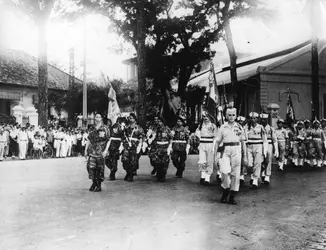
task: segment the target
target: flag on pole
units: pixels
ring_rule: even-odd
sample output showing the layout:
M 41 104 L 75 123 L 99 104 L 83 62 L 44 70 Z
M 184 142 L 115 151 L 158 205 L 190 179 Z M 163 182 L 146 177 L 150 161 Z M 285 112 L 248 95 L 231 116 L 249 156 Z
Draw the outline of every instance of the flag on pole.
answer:
M 293 107 L 293 105 L 290 93 L 288 93 L 287 103 L 287 107 L 286 120 L 291 123 L 295 121 L 295 115 Z
M 214 64 L 212 63 L 210 64 L 209 81 L 209 92 L 207 101 L 206 106 L 208 113 L 215 118 L 215 120 L 219 121 L 220 116 L 219 115 L 218 105 L 219 103 L 219 94 L 217 86 L 216 79 Z
M 116 99 L 116 93 L 112 86 L 110 82 L 109 83 L 103 73 L 101 73 L 100 82 L 101 84 L 105 84 L 102 86 L 109 86 L 108 99 L 108 109 L 107 118 L 111 120 L 113 125 L 114 124 L 115 124 L 118 117 L 119 117 L 120 113 L 120 109 L 118 103 Z

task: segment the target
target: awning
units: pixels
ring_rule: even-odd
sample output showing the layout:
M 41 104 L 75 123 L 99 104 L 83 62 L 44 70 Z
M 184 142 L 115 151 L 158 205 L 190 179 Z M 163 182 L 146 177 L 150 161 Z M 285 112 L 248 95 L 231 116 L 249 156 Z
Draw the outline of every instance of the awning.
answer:
M 20 101 L 21 97 L 21 93 L 19 92 L 14 92 L 6 91 L 2 90 L 1 92 L 0 90 L 0 99 L 4 99 L 11 100 Z
M 285 55 L 277 57 L 258 62 L 250 64 L 240 67 L 237 68 L 237 75 L 238 81 L 242 81 L 254 76 L 258 74 L 259 72 L 259 67 L 265 67 L 285 57 L 287 55 Z M 197 77 L 195 76 L 189 81 L 188 86 L 197 86 L 204 87 L 208 88 L 209 84 L 209 71 L 203 74 L 198 74 L 199 76 Z M 216 78 L 217 84 L 218 86 L 231 83 L 230 74 L 230 70 L 221 70 L 223 71 L 216 72 Z

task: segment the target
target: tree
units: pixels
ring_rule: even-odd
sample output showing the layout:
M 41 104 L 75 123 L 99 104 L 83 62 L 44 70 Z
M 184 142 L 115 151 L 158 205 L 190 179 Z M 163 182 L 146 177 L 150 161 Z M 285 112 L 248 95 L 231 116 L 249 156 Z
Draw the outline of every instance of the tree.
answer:
M 47 24 L 50 16 L 53 9 L 55 0 L 12 0 L 17 7 L 28 15 L 34 22 L 38 29 L 38 88 L 39 106 L 38 110 L 39 114 L 39 124 L 47 128 L 48 122 L 48 74 L 47 49 L 46 34 Z

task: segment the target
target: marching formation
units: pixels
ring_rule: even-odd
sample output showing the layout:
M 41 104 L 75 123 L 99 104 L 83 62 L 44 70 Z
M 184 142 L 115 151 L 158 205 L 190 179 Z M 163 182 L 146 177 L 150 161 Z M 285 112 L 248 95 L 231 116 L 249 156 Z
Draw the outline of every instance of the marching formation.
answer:
M 293 126 L 280 118 L 277 122 L 277 129 L 268 124 L 269 114 L 251 112 L 247 118 L 238 116 L 235 108 L 228 108 L 226 112 L 226 121 L 218 127 L 208 112 L 203 111 L 202 120 L 195 131 L 190 131 L 185 125 L 184 117 L 179 117 L 175 126 L 171 129 L 165 125 L 163 120 L 159 117 L 155 117 L 152 124 L 145 131 L 137 122 L 137 117 L 132 112 L 127 119 L 120 117 L 114 125 L 110 127 L 104 125 L 100 114 L 95 115 L 95 125 L 90 129 L 85 150 L 89 178 L 93 181 L 90 191 L 101 191 L 101 184 L 104 180 L 104 169 L 106 165 L 110 170 L 110 180 L 116 180 L 115 175 L 117 171 L 119 156 L 126 174 L 124 180 L 130 182 L 134 181 L 139 165 L 139 157 L 146 152 L 153 168 L 151 175 L 155 175 L 159 182 L 166 182 L 166 174 L 171 159 L 176 171 L 176 178 L 182 178 L 186 167 L 185 163 L 190 149 L 190 137 L 194 135 L 199 141 L 198 149 L 199 153 L 198 168 L 200 174 L 199 183 L 209 187 L 214 171 L 217 178 L 221 180 L 221 185 L 223 192 L 221 199 L 222 203 L 236 204 L 235 197 L 240 188 L 244 186 L 245 180 L 250 179 L 249 183 L 252 189 L 257 189 L 262 184 L 269 185 L 271 181 L 273 159 L 278 165 L 279 171 L 283 171 L 284 167 L 300 167 L 304 165 L 317 168 L 326 165 L 326 118 L 320 121 L 299 121 Z

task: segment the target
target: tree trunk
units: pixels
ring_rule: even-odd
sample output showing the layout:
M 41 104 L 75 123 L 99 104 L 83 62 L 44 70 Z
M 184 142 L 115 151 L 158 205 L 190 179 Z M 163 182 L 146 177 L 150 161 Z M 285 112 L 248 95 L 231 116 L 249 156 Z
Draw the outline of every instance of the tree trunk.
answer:
M 46 21 L 42 21 L 44 22 L 39 22 L 38 45 L 38 95 L 39 99 L 38 102 L 39 124 L 40 125 L 46 128 L 48 127 L 48 87 L 47 83 L 48 79 L 47 56 L 47 52 L 46 29 Z
M 137 108 L 136 108 L 138 115 L 139 123 L 142 127 L 146 125 L 146 63 L 145 61 L 146 57 L 145 52 L 146 54 L 145 47 L 145 40 L 146 38 L 144 28 L 144 8 L 139 8 L 138 12 L 137 27 L 137 42 L 138 40 L 137 49 L 138 74 L 138 93 Z
M 180 75 L 179 79 L 177 95 L 181 97 L 181 100 L 184 100 L 186 91 L 187 85 L 191 76 L 191 74 L 194 68 L 194 66 L 193 66 L 190 68 L 189 69 L 186 65 L 182 65 L 180 68 Z
M 233 96 L 234 105 L 236 108 L 238 104 L 236 103 L 237 97 L 237 59 L 236 52 L 234 46 L 233 38 L 229 19 L 226 19 L 225 24 L 226 44 L 227 46 L 230 59 L 230 73 L 232 90 Z

